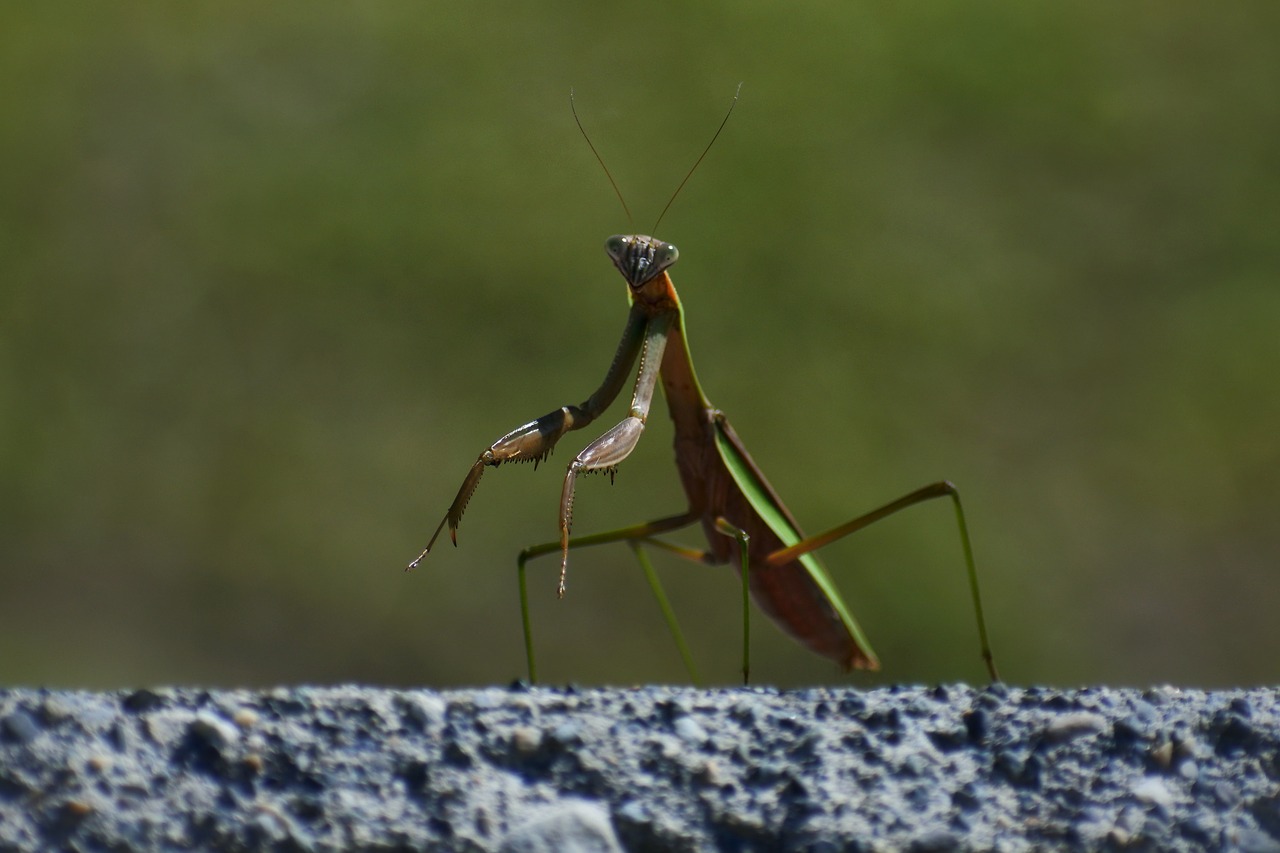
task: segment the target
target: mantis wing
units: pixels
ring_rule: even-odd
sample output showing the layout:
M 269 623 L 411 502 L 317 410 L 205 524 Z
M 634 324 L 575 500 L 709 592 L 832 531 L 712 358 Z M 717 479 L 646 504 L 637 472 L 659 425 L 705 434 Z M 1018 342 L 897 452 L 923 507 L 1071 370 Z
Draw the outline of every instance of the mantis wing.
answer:
M 831 621 L 829 616 L 814 619 L 811 624 L 793 624 L 793 619 L 780 619 L 784 627 L 813 649 L 837 660 L 844 668 L 878 669 L 878 661 L 856 620 L 849 612 L 828 573 L 813 553 L 804 553 L 795 560 L 804 571 L 793 576 L 803 578 L 816 589 L 808 591 L 829 606 L 840 625 L 827 630 L 843 631 L 844 637 L 821 637 L 816 635 L 823 630 L 822 623 Z M 757 516 L 782 543 L 785 548 L 804 540 L 797 523 L 748 453 L 737 435 L 721 413 L 714 418 L 715 443 L 719 456 L 739 490 Z M 750 565 L 749 571 L 769 571 L 771 567 L 764 565 Z

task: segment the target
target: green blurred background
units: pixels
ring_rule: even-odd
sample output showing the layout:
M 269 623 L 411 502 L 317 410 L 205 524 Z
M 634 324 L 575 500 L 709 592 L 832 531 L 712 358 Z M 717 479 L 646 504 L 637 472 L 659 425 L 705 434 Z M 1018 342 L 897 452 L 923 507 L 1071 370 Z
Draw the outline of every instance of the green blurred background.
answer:
M 807 529 L 821 530 L 942 476 L 964 489 L 1000 664 L 1012 682 L 1221 685 L 1280 681 L 1280 382 L 1280 50 L 1280 5 L 1263 0 L 1224 7 L 1158 4 L 553 3 L 516 5 L 391 3 L 5 4 L 0 25 L 0 683 L 98 687 L 161 683 L 225 685 L 348 681 L 431 686 L 503 683 L 524 673 L 513 558 L 521 546 L 553 538 L 562 467 L 592 436 L 567 437 L 549 466 L 491 470 L 472 504 L 458 540 L 406 575 L 479 450 L 511 427 L 590 393 L 604 374 L 627 311 L 623 285 L 601 248 L 610 233 L 647 230 L 744 81 L 737 112 L 658 232 L 683 251 L 676 270 L 700 378 Z M 787 685 L 983 679 L 951 511 L 940 503 L 917 508 L 825 550 L 825 558 L 884 661 L 881 675 L 846 677 L 757 619 L 755 670 L 760 682 Z M 574 554 L 566 599 L 556 602 L 553 562 L 533 567 L 534 616 L 544 680 L 623 684 L 686 678 L 628 550 L 618 545 Z M 576 532 L 605 529 L 683 510 L 663 415 L 616 478 L 589 478 L 579 493 Z M 656 558 L 708 681 L 732 684 L 738 664 L 737 584 L 731 570 Z M 567 109 L 569 89 L 638 220 L 630 226 Z

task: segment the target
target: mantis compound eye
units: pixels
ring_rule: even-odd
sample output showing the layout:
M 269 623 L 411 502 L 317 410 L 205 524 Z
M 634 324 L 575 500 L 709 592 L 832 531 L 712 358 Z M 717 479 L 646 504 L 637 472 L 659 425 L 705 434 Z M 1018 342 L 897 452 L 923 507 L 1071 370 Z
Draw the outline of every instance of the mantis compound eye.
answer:
M 625 254 L 631 238 L 620 235 L 615 235 L 607 239 L 605 245 L 606 251 L 615 262 L 619 262 Z
M 653 260 L 653 265 L 659 270 L 664 270 L 674 264 L 678 259 L 679 253 L 677 247 L 673 245 L 661 242 Z

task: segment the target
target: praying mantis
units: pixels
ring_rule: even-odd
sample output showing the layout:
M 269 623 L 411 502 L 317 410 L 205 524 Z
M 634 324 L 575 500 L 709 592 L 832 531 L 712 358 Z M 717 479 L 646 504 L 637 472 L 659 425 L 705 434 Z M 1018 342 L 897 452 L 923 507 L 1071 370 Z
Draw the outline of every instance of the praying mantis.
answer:
M 558 540 L 523 549 L 517 560 L 520 603 L 529 682 L 537 683 L 537 672 L 529 610 L 526 563 L 554 552 L 561 555 L 557 596 L 565 595 L 569 551 L 588 546 L 625 541 L 632 548 L 650 585 L 687 669 L 696 683 L 700 679 L 673 612 L 645 550 L 648 545 L 706 565 L 735 564 L 741 577 L 743 634 L 742 675 L 745 684 L 750 678 L 750 604 L 751 600 L 786 633 L 813 652 L 835 662 L 846 671 L 879 669 L 879 660 L 814 551 L 914 504 L 949 497 L 954 507 L 978 631 L 982 659 L 993 682 L 999 679 L 987 632 L 971 542 L 959 492 L 949 480 L 932 483 L 822 533 L 806 537 L 720 409 L 711 404 L 698 381 L 689 350 L 685 316 L 669 273 L 679 256 L 676 247 L 653 236 L 636 234 L 610 236 L 604 248 L 627 285 L 630 308 L 616 353 L 599 388 L 582 403 L 560 407 L 505 434 L 479 455 L 425 549 L 405 570 L 414 569 L 428 555 L 446 525 L 455 547 L 457 528 L 486 468 L 517 462 L 544 462 L 564 434 L 586 427 L 600 417 L 621 392 L 639 361 L 627 416 L 582 450 L 568 465 L 561 491 Z M 635 449 L 648 423 L 654 392 L 660 382 L 674 428 L 675 464 L 689 505 L 685 511 L 649 522 L 586 536 L 571 536 L 576 481 L 583 473 L 612 473 Z M 709 543 L 706 549 L 687 548 L 658 537 L 700 523 Z M 723 129 L 737 101 L 737 94 L 718 130 L 664 208 L 663 216 Z M 594 155 L 608 173 L 574 110 L 574 117 Z

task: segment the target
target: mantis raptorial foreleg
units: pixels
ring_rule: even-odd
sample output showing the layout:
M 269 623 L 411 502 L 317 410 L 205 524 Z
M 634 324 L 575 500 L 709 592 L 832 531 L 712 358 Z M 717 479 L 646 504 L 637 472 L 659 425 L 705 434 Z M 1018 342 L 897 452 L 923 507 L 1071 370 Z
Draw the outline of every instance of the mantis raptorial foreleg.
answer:
M 500 438 L 482 453 L 472 466 L 449 509 L 433 534 L 426 548 L 405 569 L 414 569 L 430 551 L 442 530 L 448 524 L 451 540 L 456 547 L 456 531 L 464 511 L 478 485 L 486 467 L 496 467 L 506 462 L 534 462 L 535 466 L 549 456 L 558 440 L 567 432 L 583 428 L 595 420 L 614 400 L 626 382 L 636 358 L 645 342 L 645 329 L 649 323 L 647 313 L 633 305 L 613 360 L 602 384 L 586 401 L 576 406 L 564 406 L 513 430 Z
M 560 509 L 560 524 L 562 559 L 557 596 L 564 596 L 575 485 L 578 474 L 613 469 L 631 454 L 643 432 L 659 375 L 660 367 L 669 332 L 675 316 L 672 312 L 654 317 L 646 325 L 639 370 L 628 417 L 587 446 L 568 466 L 562 490 Z

